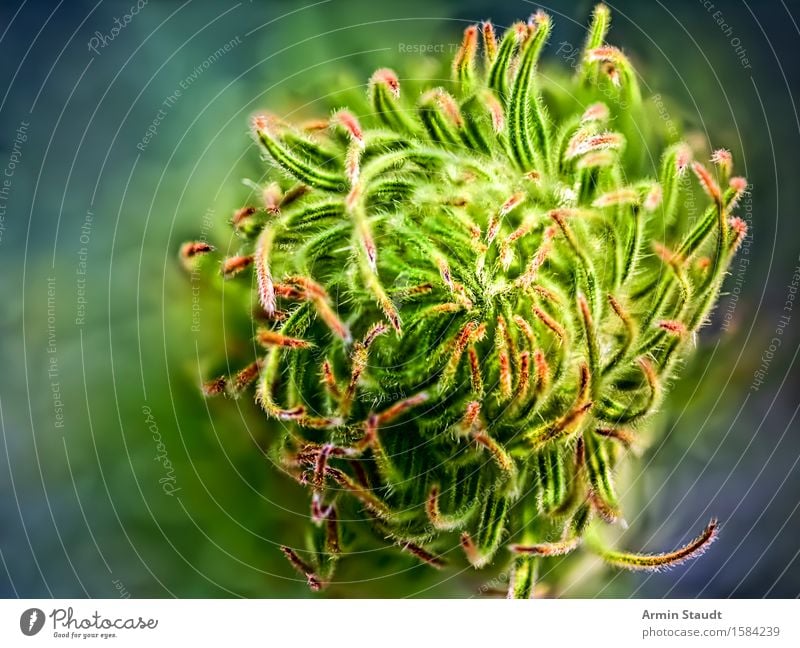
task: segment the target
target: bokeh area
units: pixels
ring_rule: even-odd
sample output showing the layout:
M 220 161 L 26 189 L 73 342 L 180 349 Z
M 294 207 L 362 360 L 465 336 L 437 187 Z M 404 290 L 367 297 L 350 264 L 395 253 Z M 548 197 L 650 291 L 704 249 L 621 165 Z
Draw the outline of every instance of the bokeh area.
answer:
M 571 65 L 583 39 L 593 3 L 453 0 L 283 2 L 274 0 L 3 0 L 0 11 L 0 596 L 9 597 L 305 597 L 311 594 L 277 548 L 302 542 L 309 507 L 301 487 L 272 467 L 265 451 L 275 433 L 250 399 L 205 401 L 198 390 L 201 379 L 244 356 L 248 313 L 225 311 L 226 301 L 185 274 L 176 255 L 182 241 L 202 238 L 225 250 L 237 250 L 226 222 L 251 192 L 242 178 L 259 179 L 265 170 L 247 133 L 247 116 L 264 106 L 286 115 L 325 115 L 324 86 L 359 86 L 379 67 L 424 70 L 429 56 L 448 55 L 466 25 L 488 17 L 503 27 L 541 7 L 552 14 L 556 25 L 542 68 Z M 647 551 L 671 549 L 690 539 L 713 515 L 723 523 L 721 537 L 702 559 L 661 574 L 613 573 L 588 557 L 558 595 L 570 597 L 794 597 L 800 595 L 800 400 L 797 359 L 800 337 L 800 229 L 799 2 L 739 0 L 610 1 L 615 18 L 609 39 L 630 54 L 642 75 L 644 95 L 659 103 L 659 117 L 680 127 L 700 150 L 726 145 L 753 189 L 739 209 L 751 232 L 713 317 L 696 341 L 698 350 L 664 405 L 654 440 L 628 471 L 624 500 L 629 527 L 619 538 L 620 545 Z M 391 597 L 455 597 L 491 595 L 503 585 L 497 573 L 430 569 L 377 543 L 368 555 L 344 561 L 328 596 Z

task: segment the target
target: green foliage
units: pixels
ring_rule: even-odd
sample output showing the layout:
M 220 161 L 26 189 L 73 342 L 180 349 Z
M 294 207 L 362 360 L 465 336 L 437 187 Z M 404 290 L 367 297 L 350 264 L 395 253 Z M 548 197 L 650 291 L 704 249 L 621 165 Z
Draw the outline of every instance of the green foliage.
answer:
M 373 75 L 365 98 L 321 122 L 292 125 L 268 114 L 253 117 L 253 134 L 277 172 L 263 191 L 263 206 L 242 208 L 232 220 L 245 250 L 223 261 L 223 275 L 230 280 L 254 273 L 258 301 L 255 344 L 262 349 L 241 373 L 208 382 L 206 393 L 236 395 L 254 382 L 257 400 L 268 417 L 282 423 L 282 440 L 273 448 L 278 462 L 310 492 L 312 529 L 306 553 L 284 547 L 287 558 L 316 590 L 332 580 L 337 559 L 347 546 L 340 519 L 367 518 L 376 534 L 434 567 L 444 566 L 437 553 L 459 541 L 469 562 L 478 569 L 492 562 L 510 539 L 513 565 L 509 596 L 531 596 L 540 558 L 568 553 L 584 544 L 614 565 L 638 569 L 666 567 L 702 551 L 716 535 L 714 523 L 692 544 L 663 556 L 639 556 L 604 548 L 593 530 L 597 524 L 623 521 L 613 472 L 641 426 L 645 426 L 715 301 L 733 254 L 747 232 L 742 221 L 729 215 L 746 188 L 744 179 L 730 177 L 732 162 L 726 150 L 714 153 L 715 174 L 691 158 L 691 150 L 681 142 L 665 149 L 657 177 L 647 177 L 642 167 L 644 135 L 656 131 L 643 105 L 635 72 L 623 52 L 604 43 L 611 16 L 598 6 L 575 78 L 546 87 L 536 69 L 550 30 L 550 18 L 541 12 L 509 29 L 498 42 L 492 25 L 468 28 L 452 67 L 452 83 L 406 98 L 396 72 L 382 68 Z M 681 196 L 693 191 L 690 169 L 711 201 L 706 213 L 694 223 L 687 219 Z M 188 243 L 183 252 L 187 264 L 203 263 L 214 251 Z

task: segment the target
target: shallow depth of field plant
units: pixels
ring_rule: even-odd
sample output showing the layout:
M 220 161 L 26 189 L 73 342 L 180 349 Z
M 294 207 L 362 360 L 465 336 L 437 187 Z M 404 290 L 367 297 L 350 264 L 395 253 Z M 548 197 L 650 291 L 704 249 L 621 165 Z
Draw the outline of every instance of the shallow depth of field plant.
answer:
M 236 210 L 231 224 L 242 243 L 239 255 L 217 260 L 211 245 L 190 241 L 181 250 L 186 265 L 212 267 L 211 281 L 253 281 L 252 301 L 234 306 L 253 313 L 254 361 L 233 375 L 211 378 L 204 386 L 205 394 L 236 397 L 254 387 L 256 400 L 279 433 L 271 448 L 276 463 L 307 488 L 311 507 L 307 548 L 282 548 L 286 557 L 316 591 L 333 581 L 336 564 L 367 532 L 437 569 L 446 566 L 442 554 L 459 545 L 476 570 L 495 562 L 509 566 L 509 597 L 531 597 L 541 558 L 586 550 L 597 554 L 614 567 L 658 570 L 699 555 L 714 539 L 718 526 L 714 520 L 688 545 L 659 555 L 627 553 L 605 545 L 598 527 L 623 522 L 613 475 L 662 402 L 715 303 L 732 258 L 746 234 L 746 223 L 732 214 L 748 183 L 732 174 L 732 156 L 724 149 L 701 162 L 686 143 L 664 141 L 641 96 L 635 71 L 623 51 L 605 43 L 610 11 L 596 7 L 582 56 L 572 76 L 555 80 L 538 72 L 538 62 L 552 26 L 543 11 L 497 35 L 491 23 L 469 27 L 452 65 L 452 82 L 411 93 L 392 69 L 377 69 L 359 101 L 312 122 L 290 124 L 269 113 L 252 117 L 252 133 L 272 168 L 269 180 L 258 187 L 263 202 Z M 692 216 L 685 204 L 694 195 L 701 209 Z

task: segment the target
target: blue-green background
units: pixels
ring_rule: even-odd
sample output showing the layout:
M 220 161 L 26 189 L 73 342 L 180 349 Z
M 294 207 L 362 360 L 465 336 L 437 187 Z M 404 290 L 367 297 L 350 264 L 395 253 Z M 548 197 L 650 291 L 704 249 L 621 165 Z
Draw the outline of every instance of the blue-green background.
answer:
M 401 51 L 401 45 L 456 42 L 465 25 L 487 17 L 504 26 L 542 6 L 553 14 L 557 26 L 547 55 L 554 66 L 560 41 L 580 45 L 591 2 L 366 1 L 293 2 L 151 1 L 96 54 L 87 48 L 94 33 L 108 34 L 134 2 L 7 0 L 0 4 L 0 170 L 10 181 L 0 233 L 0 593 L 4 597 L 306 596 L 309 592 L 277 551 L 278 544 L 299 544 L 308 504 L 297 486 L 271 468 L 261 450 L 272 431 L 248 400 L 205 403 L 197 388 L 200 376 L 228 353 L 233 364 L 243 354 L 231 332 L 241 322 L 206 292 L 199 333 L 191 331 L 191 285 L 175 260 L 179 244 L 203 231 L 203 215 L 212 210 L 208 235 L 219 247 L 234 245 L 224 222 L 248 193 L 239 178 L 259 174 L 258 155 L 246 134 L 248 113 L 263 107 L 312 116 L 326 82 L 363 83 L 376 67 L 420 68 L 423 57 Z M 650 90 L 667 96 L 670 116 L 719 146 L 729 146 L 754 188 L 747 208 L 753 236 L 736 296 L 724 296 L 714 322 L 699 336 L 699 352 L 663 409 L 662 435 L 631 470 L 624 546 L 654 551 L 677 547 L 716 514 L 723 522 L 721 538 L 702 559 L 664 574 L 637 576 L 593 569 L 564 592 L 566 596 L 794 597 L 800 594 L 800 491 L 797 358 L 800 305 L 789 320 L 758 392 L 752 381 L 778 325 L 800 251 L 798 60 L 800 5 L 796 2 L 692 1 L 615 2 L 611 41 L 631 53 Z M 432 572 L 381 548 L 363 559 L 345 561 L 340 578 L 359 582 L 330 589 L 331 596 L 471 596 L 487 581 L 483 575 Z M 142 408 L 149 406 L 175 472 L 176 495 L 167 496 L 158 481 L 166 475 Z M 166 100 L 194 72 L 180 98 L 168 109 L 144 151 L 136 149 Z M 80 248 L 87 264 L 85 321 L 76 325 Z M 48 353 L 48 278 L 55 278 L 51 297 L 53 353 Z M 57 427 L 52 382 L 58 382 L 65 424 Z M 80 239 L 88 210 L 94 213 L 88 240 Z M 741 64 L 734 45 L 746 48 L 751 70 Z M 237 43 L 224 57 L 213 53 L 232 39 Z M 58 377 L 46 373 L 52 356 L 58 361 Z M 731 31 L 716 24 L 717 10 Z

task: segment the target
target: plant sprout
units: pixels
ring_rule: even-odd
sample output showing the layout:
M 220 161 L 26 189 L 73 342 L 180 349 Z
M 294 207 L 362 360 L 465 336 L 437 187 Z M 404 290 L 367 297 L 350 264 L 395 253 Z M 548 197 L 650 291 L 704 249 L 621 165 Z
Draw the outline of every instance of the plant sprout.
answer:
M 259 350 L 249 367 L 205 383 L 205 394 L 237 396 L 255 385 L 255 399 L 281 434 L 272 452 L 284 470 L 309 490 L 310 531 L 307 551 L 283 547 L 284 555 L 316 591 L 332 581 L 335 567 L 359 533 L 370 533 L 436 569 L 445 566 L 441 554 L 459 544 L 475 569 L 499 560 L 512 568 L 508 596 L 530 598 L 541 558 L 587 549 L 622 569 L 662 569 L 700 554 L 718 532 L 714 519 L 689 545 L 657 556 L 622 552 L 604 545 L 597 527 L 623 522 L 614 481 L 615 469 L 657 410 L 714 305 L 731 260 L 747 233 L 746 223 L 731 214 L 748 187 L 744 178 L 732 177 L 731 153 L 717 150 L 707 165 L 695 160 L 686 142 L 667 142 L 655 152 L 648 146 L 656 130 L 628 56 L 604 42 L 611 15 L 598 5 L 574 76 L 556 83 L 538 72 L 539 57 L 551 31 L 550 17 L 541 11 L 498 36 L 490 22 L 467 28 L 452 65 L 452 82 L 408 97 L 398 74 L 386 68 L 374 72 L 360 104 L 342 107 L 323 120 L 294 125 L 268 113 L 252 117 L 252 133 L 273 169 L 260 189 L 264 204 L 238 209 L 232 220 L 242 251 L 220 262 L 225 281 L 251 277 L 258 304 L 253 337 Z M 204 263 L 215 254 L 207 243 L 187 243 L 181 251 L 187 264 Z M 684 198 L 695 193 L 694 181 L 707 197 L 702 211 L 691 219 Z M 347 542 L 342 528 L 361 520 Z

